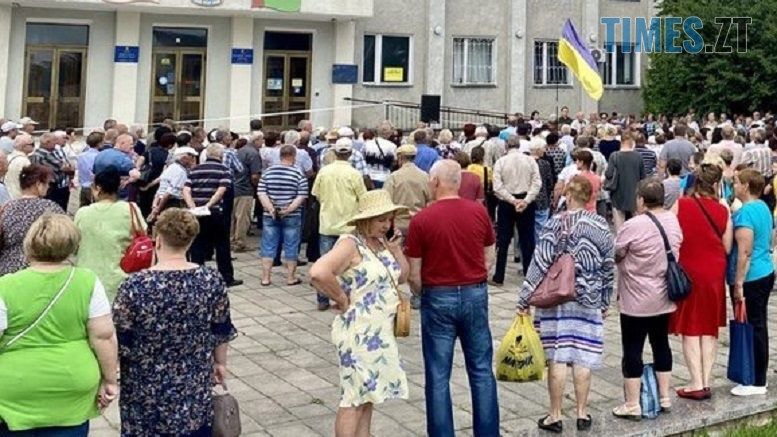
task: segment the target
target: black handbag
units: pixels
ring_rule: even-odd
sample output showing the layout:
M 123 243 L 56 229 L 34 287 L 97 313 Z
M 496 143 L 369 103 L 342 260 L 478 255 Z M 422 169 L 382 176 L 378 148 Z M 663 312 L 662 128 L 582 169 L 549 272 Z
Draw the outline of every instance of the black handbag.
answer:
M 675 302 L 683 300 L 689 296 L 691 291 L 691 282 L 686 273 L 676 260 L 672 251 L 667 237 L 663 228 L 651 212 L 646 212 L 646 214 L 653 222 L 658 229 L 662 237 L 667 258 L 667 269 L 666 273 L 667 291 L 669 299 Z

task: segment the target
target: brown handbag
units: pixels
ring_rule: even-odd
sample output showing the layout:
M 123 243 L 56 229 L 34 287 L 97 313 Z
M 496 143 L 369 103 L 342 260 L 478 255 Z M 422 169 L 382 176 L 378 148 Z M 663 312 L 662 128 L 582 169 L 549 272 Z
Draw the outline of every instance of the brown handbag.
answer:
M 398 287 L 388 267 L 384 265 L 384 267 L 391 282 L 393 289 L 396 291 L 399 301 L 395 318 L 394 329 L 394 334 L 396 338 L 408 337 L 410 333 L 411 315 L 411 305 L 409 300 Z M 362 242 L 363 245 L 368 248 L 375 258 L 380 260 L 375 252 L 364 242 Z
M 563 242 L 561 246 L 561 252 L 551 266 L 543 279 L 532 294 L 529 300 L 529 305 L 539 308 L 551 308 L 576 299 L 577 297 L 575 289 L 575 259 L 567 250 L 567 245 L 571 230 L 567 223 L 569 217 L 569 213 L 564 213 L 561 219 L 563 232 L 561 237 Z
M 229 393 L 225 384 L 221 384 L 225 393 L 217 394 L 214 390 L 213 399 L 213 409 L 214 415 L 212 429 L 212 437 L 238 437 L 242 431 L 241 427 L 239 407 L 236 398 Z

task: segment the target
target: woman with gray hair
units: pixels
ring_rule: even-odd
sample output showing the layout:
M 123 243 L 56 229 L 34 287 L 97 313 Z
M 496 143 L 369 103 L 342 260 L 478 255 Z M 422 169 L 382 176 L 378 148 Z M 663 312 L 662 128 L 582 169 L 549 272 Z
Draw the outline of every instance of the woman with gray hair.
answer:
M 546 147 L 546 141 L 539 137 L 534 137 L 530 143 L 530 153 L 537 163 L 539 168 L 542 185 L 540 191 L 535 200 L 536 209 L 535 214 L 535 240 L 539 242 L 539 237 L 543 227 L 549 218 L 554 187 L 556 178 L 554 174 L 552 165 L 548 160 L 544 158 Z

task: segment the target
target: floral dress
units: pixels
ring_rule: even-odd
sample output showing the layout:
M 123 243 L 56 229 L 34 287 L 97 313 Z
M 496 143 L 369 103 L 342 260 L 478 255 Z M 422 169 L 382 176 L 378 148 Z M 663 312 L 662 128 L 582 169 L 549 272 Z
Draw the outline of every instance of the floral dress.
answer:
M 389 272 L 397 282 L 401 271 L 400 266 L 387 250 L 374 253 L 353 235 L 346 235 L 340 238 L 349 238 L 354 240 L 362 257 L 361 263 L 347 270 L 338 277 L 341 288 L 350 296 L 350 306 L 346 312 L 336 317 L 332 324 L 332 340 L 336 347 L 340 364 L 341 407 L 354 407 L 367 403 L 378 404 L 388 399 L 408 399 L 406 374 L 403 370 L 393 329 L 397 306 L 399 302 L 398 291 L 393 287 Z

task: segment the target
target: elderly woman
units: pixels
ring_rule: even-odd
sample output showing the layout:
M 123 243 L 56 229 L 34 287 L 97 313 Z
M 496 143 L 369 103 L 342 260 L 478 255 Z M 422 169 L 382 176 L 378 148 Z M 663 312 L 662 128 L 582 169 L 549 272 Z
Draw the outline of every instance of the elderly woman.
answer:
M 186 253 L 199 231 L 198 220 L 189 212 L 175 207 L 161 213 L 155 228 L 155 240 L 158 263 L 149 269 L 129 276 L 121 285 L 114 304 L 114 322 L 118 333 L 122 392 L 120 400 L 121 435 L 153 435 L 210 436 L 213 416 L 212 383 L 224 384 L 228 343 L 237 334 L 231 322 L 229 302 L 224 281 L 215 269 L 186 262 Z
M 618 288 L 623 354 L 622 369 L 626 402 L 612 411 L 615 416 L 635 420 L 641 420 L 640 395 L 640 383 L 643 370 L 642 353 L 646 337 L 650 340 L 660 396 L 661 409 L 667 411 L 671 408 L 670 387 L 672 356 L 668 338 L 669 318 L 676 308 L 675 304 L 668 298 L 666 277 L 667 257 L 662 233 L 666 237 L 675 259 L 679 258 L 679 252 L 683 234 L 675 214 L 664 209 L 664 186 L 660 180 L 651 178 L 641 181 L 638 186 L 637 199 L 637 210 L 640 214 L 626 222 L 617 235 L 615 246 L 615 256 L 618 269 Z
M 713 365 L 716 359 L 719 328 L 726 325 L 725 284 L 726 258 L 731 249 L 733 236 L 732 224 L 727 208 L 721 205 L 717 196 L 722 175 L 721 167 L 710 164 L 701 164 L 697 171 L 693 196 L 681 197 L 674 205 L 684 237 L 680 249 L 679 262 L 689 277 L 693 288 L 686 299 L 677 303 L 677 309 L 670 318 L 670 332 L 682 336 L 683 353 L 690 375 L 690 384 L 675 391 L 679 397 L 696 400 L 707 400 L 713 395 L 710 390 Z
M 393 334 L 393 326 L 399 300 L 397 284 L 405 283 L 410 268 L 402 250 L 401 235 L 398 231 L 389 241 L 386 236 L 396 212 L 408 209 L 393 204 L 389 193 L 384 190 L 374 190 L 360 197 L 358 214 L 348 223 L 357 227 L 354 234 L 342 235 L 332 250 L 316 262 L 310 270 L 311 281 L 315 288 L 335 301 L 339 314 L 332 323 L 332 340 L 336 347 L 340 363 L 340 378 L 341 398 L 335 424 L 336 437 L 369 436 L 373 405 L 381 403 L 388 399 L 408 399 L 408 387 L 406 375 L 401 366 L 396 340 Z
M 22 170 L 19 176 L 21 192 L 21 197 L 10 201 L 0 208 L 0 276 L 18 271 L 27 267 L 28 261 L 23 250 L 23 243 L 25 236 L 33 222 L 46 212 L 65 213 L 56 203 L 44 198 L 48 191 L 53 174 L 50 168 L 42 165 L 29 165 Z
M 764 201 L 759 199 L 765 186 L 765 178 L 754 169 L 743 169 L 734 178 L 734 190 L 737 198 L 742 202 L 742 206 L 733 216 L 733 224 L 735 231 L 735 249 L 732 253 L 734 260 L 728 264 L 734 276 L 732 297 L 735 302 L 744 302 L 749 323 L 754 327 L 754 338 L 755 382 L 753 386 L 738 386 L 731 389 L 732 394 L 738 396 L 761 395 L 766 394 L 766 378 L 769 356 L 769 339 L 767 326 L 768 320 L 767 312 L 769 298 L 775 281 L 774 268 L 771 257 L 772 219 L 769 208 Z
M 539 137 L 534 137 L 530 143 L 530 153 L 537 163 L 539 168 L 542 184 L 540 191 L 535 200 L 536 209 L 535 214 L 535 240 L 539 241 L 540 234 L 549 217 L 553 193 L 553 188 L 555 185 L 555 177 L 553 169 L 553 164 L 548 160 L 544 158 L 546 149 L 546 144 L 545 140 Z
M 95 175 L 92 192 L 96 202 L 77 211 L 74 220 L 81 233 L 82 239 L 76 263 L 80 267 L 88 268 L 95 272 L 104 284 L 109 298 L 114 298 L 119 285 L 126 275 L 120 266 L 121 259 L 132 241 L 133 221 L 136 228 L 143 230 L 147 227 L 140 210 L 136 204 L 118 200 L 120 182 L 119 172 L 111 167 L 107 170 Z
M 593 422 L 587 411 L 587 403 L 592 369 L 601 367 L 603 348 L 603 320 L 607 313 L 613 288 L 614 247 L 612 234 L 605 219 L 585 209 L 585 205 L 591 195 L 592 189 L 590 182 L 582 176 L 574 176 L 566 186 L 567 211 L 555 215 L 545 225 L 519 296 L 517 308 L 520 314 L 528 314 L 530 299 L 556 259 L 563 253 L 573 254 L 575 261 L 575 283 L 576 299 L 548 309 L 536 309 L 536 318 L 540 327 L 540 335 L 548 363 L 548 387 L 550 399 L 550 408 L 548 414 L 537 421 L 540 429 L 558 433 L 562 432 L 562 403 L 567 367 L 572 366 L 577 405 L 576 413 L 578 430 L 589 430 Z
M 439 145 L 436 147 L 438 152 L 443 159 L 453 159 L 456 152 L 461 150 L 461 145 L 457 142 L 454 141 L 454 136 L 452 132 L 448 129 L 444 129 L 439 132 L 438 138 Z
M 33 223 L 24 240 L 24 251 L 30 261 L 30 268 L 0 277 L 0 402 L 0 435 L 69 436 L 87 437 L 90 419 L 98 416 L 98 408 L 105 408 L 117 395 L 117 345 L 109 304 L 101 281 L 89 270 L 71 266 L 67 260 L 79 247 L 79 232 L 69 217 L 62 214 L 45 213 Z

